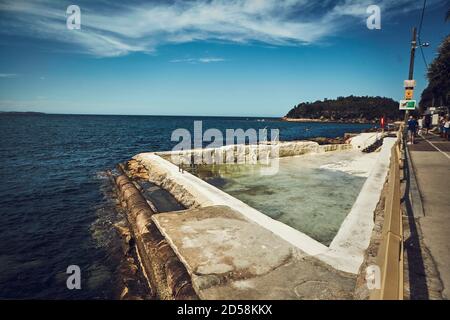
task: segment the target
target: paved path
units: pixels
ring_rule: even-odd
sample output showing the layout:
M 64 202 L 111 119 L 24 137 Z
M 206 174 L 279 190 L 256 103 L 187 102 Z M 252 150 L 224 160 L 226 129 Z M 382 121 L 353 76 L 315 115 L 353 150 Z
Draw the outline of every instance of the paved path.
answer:
M 425 137 L 417 139 L 417 144 L 408 146 L 410 153 L 423 205 L 424 217 L 419 218 L 419 223 L 422 233 L 424 243 L 435 261 L 443 287 L 443 296 L 446 300 L 450 298 L 450 141 L 445 141 L 436 135 L 428 135 Z

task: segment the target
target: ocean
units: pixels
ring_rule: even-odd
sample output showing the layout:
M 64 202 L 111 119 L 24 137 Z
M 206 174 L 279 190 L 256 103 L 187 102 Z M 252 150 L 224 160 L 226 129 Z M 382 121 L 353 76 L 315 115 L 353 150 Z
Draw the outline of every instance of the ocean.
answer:
M 280 129 L 280 140 L 295 140 L 321 136 L 326 137 L 340 136 L 347 132 L 358 132 L 373 126 L 365 124 L 306 123 L 284 122 L 270 118 L 138 116 L 17 114 L 0 114 L 0 161 L 0 299 L 113 299 L 118 297 L 120 280 L 121 242 L 113 226 L 121 217 L 116 208 L 107 171 L 114 169 L 117 163 L 122 162 L 141 152 L 171 150 L 179 141 L 171 141 L 172 132 L 178 128 L 185 128 L 192 132 L 194 120 L 203 120 L 203 129 L 216 128 L 225 133 L 225 129 Z M 66 270 L 69 265 L 78 265 L 81 270 L 81 290 L 68 290 L 66 286 Z

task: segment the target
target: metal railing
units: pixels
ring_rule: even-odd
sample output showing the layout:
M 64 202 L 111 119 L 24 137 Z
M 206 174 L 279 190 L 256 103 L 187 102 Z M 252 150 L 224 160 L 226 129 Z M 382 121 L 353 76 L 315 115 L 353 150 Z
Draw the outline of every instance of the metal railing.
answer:
M 403 146 L 402 134 L 403 130 L 401 126 L 397 134 L 397 140 L 393 146 L 391 152 L 390 166 L 388 180 L 388 191 L 385 199 L 384 220 L 382 231 L 382 238 L 376 260 L 380 270 L 380 288 L 372 291 L 369 299 L 378 300 L 403 300 L 404 281 L 403 276 L 403 234 L 400 187 L 400 170 L 403 166 L 402 154 Z

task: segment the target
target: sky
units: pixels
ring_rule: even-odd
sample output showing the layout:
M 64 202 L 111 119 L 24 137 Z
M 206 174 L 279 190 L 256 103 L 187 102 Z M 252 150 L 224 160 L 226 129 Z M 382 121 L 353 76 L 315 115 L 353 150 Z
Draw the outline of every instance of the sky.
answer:
M 120 1 L 102 0 L 96 1 L 0 0 L 0 111 L 37 111 L 51 113 L 94 114 L 245 116 L 283 116 L 297 103 L 351 95 L 387 96 L 399 101 L 403 95 L 403 81 L 408 75 L 411 34 L 412 27 L 419 25 L 423 0 L 262 0 Z M 431 44 L 423 50 L 427 63 L 432 62 L 440 43 L 450 30 L 450 22 L 445 23 L 444 18 L 450 4 L 447 0 L 427 0 L 420 40 Z M 420 101 L 420 94 L 427 84 L 425 62 L 418 49 L 415 58 L 416 99 Z M 73 4 L 79 6 L 81 14 L 81 30 L 67 28 L 67 7 Z M 366 22 L 371 13 L 366 12 L 370 5 L 380 6 L 381 29 L 368 29 Z

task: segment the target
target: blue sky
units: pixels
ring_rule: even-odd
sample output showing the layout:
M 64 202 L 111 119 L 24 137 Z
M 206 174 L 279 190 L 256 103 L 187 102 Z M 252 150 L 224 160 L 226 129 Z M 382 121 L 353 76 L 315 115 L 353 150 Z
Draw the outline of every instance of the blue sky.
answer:
M 126 4 L 116 1 L 17 1 L 1 0 L 0 8 L 0 111 L 39 111 L 53 113 L 256 116 L 283 116 L 291 107 L 300 102 L 350 95 L 378 95 L 400 99 L 403 94 L 403 82 L 408 73 L 411 27 L 418 25 L 423 2 L 407 0 L 357 0 L 318 1 L 314 0 L 154 1 L 131 1 Z M 431 46 L 424 49 L 426 60 L 431 62 L 441 41 L 450 31 L 450 22 L 444 23 L 444 15 L 450 4 L 443 0 L 428 0 L 421 36 Z M 66 9 L 69 4 L 77 4 L 81 9 L 81 30 L 67 30 L 66 25 Z M 367 7 L 374 4 L 381 8 L 381 30 L 370 30 L 366 28 Z M 425 68 L 421 53 L 417 50 L 415 75 L 418 85 L 415 92 L 416 100 L 426 85 Z

